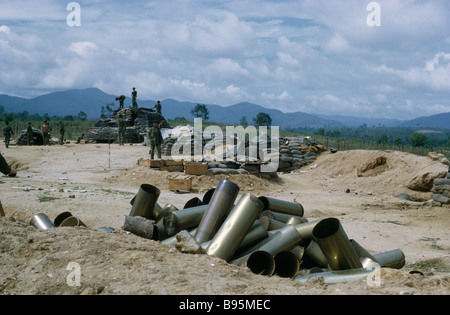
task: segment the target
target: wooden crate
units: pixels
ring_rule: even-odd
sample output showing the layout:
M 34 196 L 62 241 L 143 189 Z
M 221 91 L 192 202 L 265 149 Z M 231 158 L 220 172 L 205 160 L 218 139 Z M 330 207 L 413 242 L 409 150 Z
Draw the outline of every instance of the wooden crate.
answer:
M 142 158 L 138 160 L 137 165 L 140 166 L 144 166 L 148 167 L 151 166 L 151 160 L 146 160 Z
M 179 166 L 183 167 L 184 166 L 184 162 L 183 160 L 179 161 L 171 160 L 163 160 L 164 164 L 164 166 Z
M 162 160 L 149 160 L 150 162 L 149 166 L 151 167 L 149 168 L 160 168 L 164 166 L 164 161 Z
M 184 165 L 186 175 L 207 175 L 208 169 L 208 165 L 207 163 L 195 162 L 189 162 Z
M 190 192 L 192 188 L 192 178 L 190 177 L 179 177 L 175 178 L 170 178 L 169 181 L 169 190 L 171 191 L 184 192 Z
M 164 166 L 160 167 L 160 171 L 177 172 L 179 172 L 183 170 L 184 166 L 182 164 L 181 166 L 177 165 L 172 165 L 174 166 Z

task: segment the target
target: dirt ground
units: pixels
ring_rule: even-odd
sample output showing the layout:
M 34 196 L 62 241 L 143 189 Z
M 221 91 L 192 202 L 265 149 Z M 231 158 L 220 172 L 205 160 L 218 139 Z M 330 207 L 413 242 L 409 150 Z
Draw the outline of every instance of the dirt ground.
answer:
M 290 174 L 280 174 L 279 180 L 268 181 L 251 175 L 229 175 L 199 176 L 194 179 L 194 193 L 178 194 L 168 190 L 169 178 L 176 173 L 161 172 L 137 165 L 138 158 L 148 158 L 148 148 L 140 145 L 119 146 L 102 144 L 25 147 L 12 146 L 7 150 L 2 145 L 1 152 L 9 162 L 18 168 L 17 178 L 0 177 L 0 199 L 7 216 L 0 219 L 0 294 L 29 294 L 33 295 L 90 294 L 116 295 L 120 294 L 185 295 L 269 295 L 414 294 L 425 295 L 450 293 L 450 208 L 431 206 L 431 194 L 415 192 L 407 188 L 415 181 L 444 176 L 448 170 L 448 166 L 428 158 L 399 152 L 355 151 L 322 154 L 315 163 Z M 124 232 L 121 228 L 131 209 L 130 201 L 143 183 L 157 186 L 161 191 L 158 204 L 171 203 L 181 209 L 190 198 L 201 196 L 225 177 L 239 185 L 241 193 L 248 192 L 258 196 L 269 196 L 301 203 L 305 210 L 305 216 L 309 221 L 332 217 L 339 218 L 349 238 L 354 239 L 373 254 L 401 248 L 406 257 L 406 265 L 402 270 L 382 269 L 380 285 L 371 286 L 364 280 L 348 283 L 326 285 L 319 278 L 303 283 L 275 276 L 271 277 L 257 275 L 245 268 L 232 265 L 214 257 L 181 253 L 174 248 Z M 28 223 L 35 214 L 44 213 L 52 220 L 66 210 L 84 222 L 89 228 L 60 228 L 41 231 L 23 224 L 20 219 Z M 399 192 L 406 193 L 421 201 L 415 202 L 407 201 L 395 196 Z M 111 227 L 116 232 L 110 233 L 99 231 L 99 227 Z M 80 271 L 78 281 L 72 282 L 76 270 Z M 79 269 L 73 268 L 73 262 Z

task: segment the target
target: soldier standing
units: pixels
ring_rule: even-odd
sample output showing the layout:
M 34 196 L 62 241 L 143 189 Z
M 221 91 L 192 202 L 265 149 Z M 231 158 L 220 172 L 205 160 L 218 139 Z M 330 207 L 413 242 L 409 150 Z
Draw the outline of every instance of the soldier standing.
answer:
M 3 129 L 4 136 L 5 138 L 5 144 L 7 149 L 9 146 L 11 135 L 15 134 L 14 133 L 11 127 L 10 125 L 9 127 L 9 123 L 10 122 L 6 121 L 6 125 Z
M 137 99 L 137 93 L 136 88 L 133 88 L 132 95 L 132 107 L 134 108 L 138 108 Z
M 50 133 L 52 129 L 47 121 L 44 121 L 44 123 L 42 127 L 43 139 L 43 145 L 49 145 L 50 143 Z
M 118 141 L 120 146 L 122 146 L 124 144 L 124 140 L 126 133 L 126 123 L 124 119 L 123 118 L 122 114 L 120 114 L 118 120 Z
M 163 139 L 162 134 L 160 128 L 162 124 L 163 123 L 159 124 L 157 122 L 153 122 L 153 127 L 149 129 L 148 133 L 148 137 L 150 141 L 150 145 L 151 147 L 150 151 L 151 159 L 152 161 L 154 158 L 155 148 L 157 149 L 158 157 L 160 160 L 161 158 L 161 146 L 163 142 Z
M 28 122 L 28 125 L 26 133 L 27 137 L 27 145 L 30 146 L 33 140 L 33 132 L 32 123 L 30 122 Z
M 160 102 L 161 101 L 157 101 L 157 104 L 151 109 L 155 109 L 156 108 L 157 113 L 161 115 L 162 110 L 162 106 Z
M 59 129 L 60 135 L 59 144 L 62 145 L 64 144 L 64 141 L 65 129 L 64 125 L 62 121 L 59 121 Z

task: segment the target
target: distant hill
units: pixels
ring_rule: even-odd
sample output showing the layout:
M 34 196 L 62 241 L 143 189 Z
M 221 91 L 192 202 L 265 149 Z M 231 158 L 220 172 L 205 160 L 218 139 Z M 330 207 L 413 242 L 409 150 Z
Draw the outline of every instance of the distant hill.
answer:
M 420 117 L 415 119 L 403 122 L 398 126 L 407 127 L 420 127 L 435 128 L 450 129 L 450 112 L 446 113 L 444 113 L 431 116 L 424 117 Z
M 340 115 L 324 115 L 316 114 L 316 116 L 326 119 L 337 121 L 348 127 L 357 127 L 361 126 L 365 124 L 369 127 L 375 126 L 376 127 L 382 126 L 387 127 L 395 127 L 403 123 L 403 121 L 395 119 L 373 118 L 366 118 L 350 116 Z
M 271 116 L 273 125 L 278 126 L 283 129 L 302 127 L 324 128 L 357 127 L 361 125 L 393 127 L 398 126 L 416 126 L 432 128 L 443 128 L 450 129 L 450 113 L 441 114 L 428 117 L 423 117 L 408 121 L 389 119 L 366 119 L 357 117 L 316 115 L 301 112 L 285 113 L 275 109 L 269 109 L 256 104 L 245 102 L 225 107 L 212 104 L 206 104 L 210 113 L 210 120 L 227 124 L 238 124 L 243 116 L 246 116 L 248 123 L 253 123 L 253 119 L 260 112 L 265 112 Z M 118 108 L 118 102 L 114 99 L 119 95 L 109 95 L 96 88 L 70 90 L 52 93 L 29 99 L 4 95 L 0 95 L 0 105 L 4 106 L 6 112 L 17 112 L 27 111 L 31 114 L 45 114 L 62 116 L 71 115 L 77 115 L 81 110 L 87 114 L 88 119 L 99 119 L 101 112 L 101 107 L 111 103 L 115 104 L 114 108 Z M 188 119 L 192 119 L 190 112 L 197 104 L 192 102 L 182 102 L 171 99 L 161 100 L 163 108 L 163 115 L 168 119 L 173 119 L 177 117 L 184 117 Z M 139 107 L 151 108 L 156 104 L 156 100 L 138 100 Z M 126 94 L 125 106 L 131 106 L 131 96 Z

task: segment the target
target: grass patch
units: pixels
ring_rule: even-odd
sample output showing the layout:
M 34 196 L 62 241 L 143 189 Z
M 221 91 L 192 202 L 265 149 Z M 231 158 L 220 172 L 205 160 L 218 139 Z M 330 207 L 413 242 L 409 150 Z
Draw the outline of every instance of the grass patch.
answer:
M 44 194 L 39 196 L 38 195 L 38 199 L 40 203 L 48 202 L 52 202 L 56 200 L 60 199 L 60 198 L 47 195 L 48 194 Z
M 450 265 L 448 259 L 446 260 L 442 258 L 432 258 L 434 259 L 429 259 L 410 264 L 406 267 L 413 269 L 417 269 L 423 272 L 432 272 L 433 270 L 437 272 L 450 272 Z
M 437 245 L 437 242 L 441 239 L 439 238 L 434 238 L 424 237 L 418 240 L 421 240 L 419 241 L 431 242 L 430 248 L 431 247 L 433 249 L 440 250 L 444 250 L 446 249 L 439 245 Z
M 105 189 L 104 188 L 100 189 L 101 192 L 109 194 L 117 194 L 125 196 L 129 196 L 134 195 L 136 194 L 134 193 L 123 191 L 116 190 L 112 189 Z

